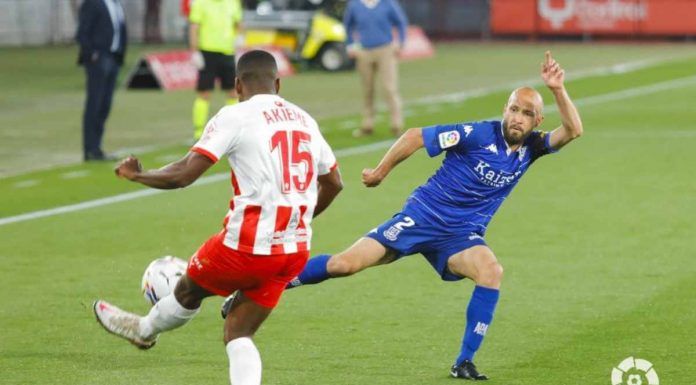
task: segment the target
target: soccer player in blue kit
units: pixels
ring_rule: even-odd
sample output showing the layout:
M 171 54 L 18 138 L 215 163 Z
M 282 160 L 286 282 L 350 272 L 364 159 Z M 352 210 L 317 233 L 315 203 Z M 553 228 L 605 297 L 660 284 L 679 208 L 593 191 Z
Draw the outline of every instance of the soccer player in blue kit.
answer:
M 376 187 L 396 165 L 424 146 L 431 157 L 447 152 L 442 165 L 430 179 L 413 192 L 400 212 L 366 235 L 345 251 L 332 255 L 320 255 L 310 259 L 303 271 L 288 287 L 319 283 L 327 279 L 352 275 L 369 267 L 389 263 L 408 255 L 420 253 L 427 259 L 443 280 L 452 281 L 468 278 L 476 283 L 466 313 L 466 325 L 460 353 L 451 369 L 451 377 L 486 381 L 486 376 L 479 373 L 472 360 L 489 328 L 498 301 L 503 269 L 492 250 L 485 243 L 484 236 L 489 221 L 529 167 L 540 157 L 555 152 L 582 134 L 581 119 L 564 86 L 564 71 L 547 51 L 540 75 L 555 98 L 562 124 L 549 133 L 535 130 L 543 121 L 543 99 L 537 91 L 528 87 L 519 88 L 512 92 L 504 108 L 502 121 L 484 121 L 409 129 L 388 151 L 376 168 L 362 170 L 362 182 L 369 187 Z

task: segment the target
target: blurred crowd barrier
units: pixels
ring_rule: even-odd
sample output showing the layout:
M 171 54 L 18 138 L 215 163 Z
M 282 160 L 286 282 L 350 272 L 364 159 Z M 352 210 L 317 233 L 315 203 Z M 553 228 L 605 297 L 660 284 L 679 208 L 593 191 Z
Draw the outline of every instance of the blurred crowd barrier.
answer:
M 73 42 L 77 24 L 77 18 L 80 0 L 0 0 L 0 46 L 12 46 L 57 44 Z M 186 21 L 180 14 L 180 7 L 179 0 L 155 0 L 160 3 L 156 23 L 156 30 L 149 36 L 151 41 L 183 41 Z M 150 0 L 121 0 L 126 14 L 130 42 L 140 42 L 146 39 L 145 35 L 147 7 Z M 147 25 L 152 26 L 153 22 L 149 19 Z
M 432 38 L 444 38 L 516 36 L 527 37 L 554 36 L 671 37 L 691 37 L 696 35 L 696 0 L 411 0 L 400 0 L 412 24 L 420 26 Z M 72 42 L 76 26 L 78 8 L 81 0 L 0 0 L 0 46 L 57 44 Z M 184 41 L 186 20 L 180 14 L 180 0 L 122 0 L 126 14 L 131 42 L 175 42 Z M 327 6 L 340 9 L 346 0 L 323 0 Z M 248 7 L 260 2 L 249 0 L 243 0 Z M 299 10 L 302 6 L 303 1 L 297 0 L 297 6 Z

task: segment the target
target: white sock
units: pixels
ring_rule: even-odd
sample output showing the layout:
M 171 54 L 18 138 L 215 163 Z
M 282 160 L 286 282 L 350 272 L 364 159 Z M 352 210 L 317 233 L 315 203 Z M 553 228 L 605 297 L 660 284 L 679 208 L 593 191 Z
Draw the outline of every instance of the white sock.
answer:
M 143 338 L 150 339 L 161 332 L 174 329 L 183 325 L 191 319 L 198 313 L 200 309 L 191 310 L 187 309 L 180 305 L 172 293 L 159 301 L 156 305 L 152 307 L 148 315 L 140 319 L 140 333 Z
M 226 349 L 230 363 L 230 380 L 232 385 L 260 385 L 261 381 L 262 365 L 260 355 L 256 347 L 251 338 L 247 337 L 243 337 L 232 340 L 226 345 Z

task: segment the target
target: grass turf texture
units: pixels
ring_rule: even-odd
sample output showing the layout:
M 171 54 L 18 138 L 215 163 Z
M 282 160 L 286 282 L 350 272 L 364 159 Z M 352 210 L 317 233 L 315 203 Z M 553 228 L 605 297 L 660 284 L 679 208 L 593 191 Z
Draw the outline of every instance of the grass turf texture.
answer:
M 494 219 L 486 238 L 507 270 L 497 315 L 476 361 L 494 384 L 564 384 L 609 383 L 611 368 L 630 355 L 651 360 L 664 384 L 689 383 L 696 380 L 691 331 L 696 325 L 696 272 L 690 240 L 696 206 L 693 181 L 687 178 L 696 132 L 689 124 L 696 119 L 692 106 L 696 91 L 692 86 L 581 108 L 587 135 L 560 153 L 540 160 L 528 173 Z M 152 384 L 227 383 L 227 367 L 218 312 L 219 299 L 208 299 L 202 313 L 187 327 L 164 335 L 155 349 L 144 353 L 104 332 L 92 319 L 90 301 L 99 297 L 143 314 L 148 308 L 138 291 L 140 275 L 150 260 L 169 253 L 185 258 L 219 227 L 231 191 L 227 182 L 219 182 L 84 211 L 0 227 L 0 269 L 2 276 L 0 367 L 6 384 Z M 290 291 L 256 337 L 264 362 L 264 384 L 452 384 L 446 372 L 458 349 L 472 282 L 442 283 L 420 256 L 413 256 L 389 266 L 372 269 L 354 277 Z M 359 170 L 376 163 L 384 150 L 339 159 L 347 186 L 333 207 L 315 222 L 314 252 L 336 252 L 397 211 L 412 188 L 424 181 L 440 162 L 421 153 L 399 166 L 383 185 L 372 191 L 359 186 Z M 403 79 L 406 99 L 535 77 L 542 46 L 463 45 L 439 47 L 438 59 L 404 64 Z M 75 165 L 1 179 L 1 217 L 139 189 L 112 177 L 109 165 Z M 177 127 L 173 144 L 187 137 L 189 93 L 119 93 L 113 119 L 125 130 L 143 130 L 142 138 L 160 138 L 162 126 Z M 335 147 L 347 147 L 366 142 L 347 138 L 348 131 L 338 127 L 358 106 L 350 74 L 329 75 L 313 73 L 285 81 L 286 98 L 320 106 L 321 93 L 344 87 L 351 105 L 336 118 L 321 108 L 326 135 Z M 576 99 L 694 75 L 695 61 L 680 59 L 626 74 L 592 77 L 570 82 L 569 90 Z M 409 126 L 483 118 L 498 114 L 508 92 L 500 92 L 462 102 L 414 107 Z M 690 46 L 559 46 L 558 60 L 575 70 L 650 56 L 657 50 L 688 50 Z M 3 103 L 2 119 L 13 118 L 15 130 L 33 128 L 25 102 L 39 95 L 44 99 L 78 98 L 81 90 L 67 82 L 43 86 L 30 83 L 16 95 L 20 102 Z M 66 120 L 75 120 L 80 106 L 33 118 L 67 126 Z M 185 151 L 185 147 L 171 147 L 144 154 L 146 165 L 163 164 L 168 156 Z M 520 63 L 476 68 L 479 73 L 453 71 L 452 64 L 465 65 L 472 56 L 483 62 Z M 178 112 L 156 121 L 148 108 L 130 111 L 136 105 Z M 138 141 L 118 137 L 112 126 L 111 144 L 136 145 Z M 5 141 L 2 151 L 11 155 L 19 142 Z M 559 121 L 556 113 L 547 115 L 547 130 Z M 36 180 L 34 187 L 16 187 L 17 182 Z M 141 120 L 155 124 L 142 129 Z M 50 150 L 38 140 L 39 151 Z M 67 56 L 63 49 L 48 52 Z M 324 91 L 312 92 L 320 82 Z M 453 73 L 462 76 L 452 85 Z M 32 50 L 12 52 L 21 56 Z

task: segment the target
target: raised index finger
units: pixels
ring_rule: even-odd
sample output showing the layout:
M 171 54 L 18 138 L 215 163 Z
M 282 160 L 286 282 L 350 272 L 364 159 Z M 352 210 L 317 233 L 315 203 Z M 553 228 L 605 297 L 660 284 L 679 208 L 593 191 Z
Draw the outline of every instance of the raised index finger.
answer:
M 552 60 L 551 52 L 548 49 L 545 53 L 545 62 L 548 64 L 550 64 Z

